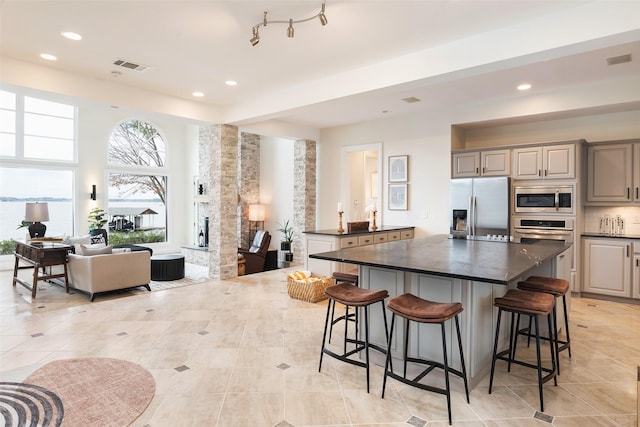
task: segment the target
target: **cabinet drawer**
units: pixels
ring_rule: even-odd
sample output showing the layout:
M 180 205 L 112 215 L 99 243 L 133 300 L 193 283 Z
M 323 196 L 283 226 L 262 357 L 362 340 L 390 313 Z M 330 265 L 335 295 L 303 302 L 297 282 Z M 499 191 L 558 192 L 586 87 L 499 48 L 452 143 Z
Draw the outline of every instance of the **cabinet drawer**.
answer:
M 364 236 L 359 236 L 358 239 L 358 245 L 361 246 L 370 245 L 374 243 L 374 236 L 372 235 L 366 235 Z
M 342 238 L 340 242 L 340 248 L 345 248 L 354 247 L 358 246 L 358 241 L 357 237 L 348 237 L 346 238 Z
M 394 232 L 391 232 L 387 234 L 387 240 L 390 241 L 400 240 L 401 238 L 401 233 L 398 231 Z
M 374 234 L 374 241 L 377 245 L 377 243 L 382 243 L 387 242 L 388 238 L 388 234 L 386 233 L 378 233 Z
M 414 237 L 414 230 L 402 230 L 401 233 L 401 239 L 413 239 Z

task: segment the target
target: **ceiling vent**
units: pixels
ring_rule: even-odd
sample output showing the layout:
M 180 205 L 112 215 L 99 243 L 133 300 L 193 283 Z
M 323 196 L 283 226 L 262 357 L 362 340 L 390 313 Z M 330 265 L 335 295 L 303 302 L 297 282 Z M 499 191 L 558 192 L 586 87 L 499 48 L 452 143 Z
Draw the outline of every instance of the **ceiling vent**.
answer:
M 145 70 L 149 68 L 148 66 L 136 63 L 132 61 L 121 59 L 116 59 L 113 63 L 114 65 L 122 67 L 140 72 Z
M 631 54 L 624 54 L 626 55 L 622 55 L 614 57 L 607 58 L 607 63 L 609 66 L 619 64 L 630 62 L 632 61 L 632 59 Z
M 420 102 L 421 100 L 415 97 L 410 97 L 406 98 L 403 98 L 402 101 L 409 103 L 411 103 Z

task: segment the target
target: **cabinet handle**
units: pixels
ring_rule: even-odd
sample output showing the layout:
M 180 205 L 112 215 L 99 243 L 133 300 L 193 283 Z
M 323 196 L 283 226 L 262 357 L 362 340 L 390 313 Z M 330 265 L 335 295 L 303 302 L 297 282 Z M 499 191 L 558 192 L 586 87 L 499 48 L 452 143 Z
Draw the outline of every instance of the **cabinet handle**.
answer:
M 630 199 L 631 198 L 630 193 L 630 187 L 627 187 L 627 199 Z
M 541 170 L 538 170 L 538 176 L 541 176 Z
M 636 259 L 636 267 L 640 267 L 640 259 Z
M 629 245 L 626 245 L 626 256 L 629 257 L 629 251 L 630 253 L 629 249 Z
M 636 199 L 639 199 L 640 197 L 640 187 L 636 187 Z
M 484 166 L 482 169 L 482 173 L 484 174 L 486 169 Z
M 479 172 L 479 168 L 477 166 L 476 170 L 476 174 L 480 173 Z
M 546 169 L 545 169 L 544 174 L 545 178 L 548 174 L 548 170 Z

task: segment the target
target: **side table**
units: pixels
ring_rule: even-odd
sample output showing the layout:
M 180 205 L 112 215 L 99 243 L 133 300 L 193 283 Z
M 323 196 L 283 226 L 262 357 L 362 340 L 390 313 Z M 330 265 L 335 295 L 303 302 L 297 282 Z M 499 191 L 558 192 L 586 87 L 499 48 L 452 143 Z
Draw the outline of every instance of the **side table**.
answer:
M 185 270 L 185 257 L 182 255 L 167 254 L 165 255 L 157 255 L 151 256 L 151 280 L 158 281 L 165 281 L 178 280 L 184 278 Z
M 67 266 L 67 253 L 72 250 L 72 246 L 59 243 L 38 242 L 14 240 L 16 244 L 14 272 L 12 285 L 15 287 L 17 282 L 31 291 L 32 300 L 36 298 L 37 286 L 38 281 L 56 278 L 64 278 L 64 282 L 66 293 L 69 293 L 69 288 Z M 33 267 L 33 279 L 31 284 L 23 280 L 18 277 L 18 270 L 25 267 L 19 267 L 20 260 Z M 52 274 L 44 274 L 44 268 L 63 264 L 64 269 L 64 273 Z M 40 274 L 41 270 L 43 274 Z

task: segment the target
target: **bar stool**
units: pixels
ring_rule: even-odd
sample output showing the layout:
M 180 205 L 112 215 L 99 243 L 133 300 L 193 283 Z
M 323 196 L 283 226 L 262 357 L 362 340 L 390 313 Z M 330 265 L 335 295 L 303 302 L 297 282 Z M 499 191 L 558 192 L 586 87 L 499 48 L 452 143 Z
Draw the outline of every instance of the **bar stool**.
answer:
M 406 384 L 429 391 L 446 395 L 449 420 L 449 424 L 452 424 L 449 372 L 463 378 L 467 402 L 469 404 L 469 397 L 468 384 L 458 317 L 463 310 L 461 303 L 439 303 L 426 300 L 409 293 L 390 299 L 387 307 L 392 312 L 391 327 L 388 343 L 382 392 L 382 398 L 384 398 L 387 376 Z M 408 356 L 409 326 L 411 321 L 430 324 L 440 324 L 442 336 L 443 362 Z M 394 324 L 396 315 L 407 320 L 404 340 L 403 361 L 403 375 L 394 374 L 391 364 L 391 349 Z M 454 317 L 458 341 L 462 372 L 448 366 L 447 339 L 445 328 L 445 322 Z M 444 370 L 445 378 L 445 389 L 440 388 L 418 382 L 437 367 Z M 407 362 L 427 365 L 427 368 L 413 379 L 407 378 Z
M 331 343 L 333 325 L 345 319 L 345 336 L 347 335 L 348 321 L 353 321 L 355 324 L 355 333 L 357 337 L 357 309 L 353 313 L 349 313 L 349 307 L 345 306 L 345 314 L 334 320 L 335 305 L 336 301 L 332 299 L 331 319 L 328 342 Z M 357 274 L 337 272 L 333 272 L 332 276 L 335 280 L 335 284 L 346 283 L 358 286 L 359 278 Z M 346 340 L 345 342 L 345 353 L 346 351 Z
M 536 276 L 531 276 L 523 282 L 519 282 L 517 286 L 519 289 L 547 293 L 554 296 L 556 303 L 553 308 L 553 317 L 557 322 L 556 312 L 557 298 L 562 297 L 566 337 L 565 341 L 558 339 L 557 323 L 555 331 L 555 348 L 556 352 L 558 375 L 560 372 L 559 351 L 568 350 L 568 354 L 571 359 L 571 352 L 569 326 L 566 299 L 566 294 L 569 290 L 570 282 L 564 279 Z M 528 329 L 519 330 L 519 334 L 524 334 L 529 336 L 528 345 L 530 344 L 531 318 Z M 545 336 L 540 338 L 547 339 Z
M 552 295 L 545 293 L 528 291 L 517 289 L 510 289 L 503 297 L 494 299 L 494 306 L 499 308 L 497 320 L 489 386 L 489 393 L 491 395 L 496 359 L 508 361 L 508 372 L 510 372 L 511 362 L 524 366 L 537 369 L 540 406 L 540 411 L 544 413 L 543 390 L 543 384 L 553 378 L 557 387 L 556 364 L 556 355 L 552 342 L 550 342 L 551 368 L 543 367 L 541 359 L 540 344 L 539 316 L 546 316 L 548 324 L 549 331 L 553 331 L 552 312 L 555 300 Z M 536 365 L 515 359 L 515 344 L 517 337 L 515 315 L 527 315 L 533 318 L 536 330 L 535 336 L 537 361 Z M 502 311 L 511 312 L 511 324 L 508 349 L 497 352 L 500 330 Z M 542 372 L 548 373 L 543 378 Z
M 321 369 L 324 354 L 325 354 L 347 363 L 366 368 L 367 388 L 368 393 L 370 389 L 370 376 L 369 349 L 370 347 L 383 353 L 385 352 L 385 348 L 369 343 L 369 327 L 368 310 L 370 305 L 381 302 L 385 332 L 385 338 L 389 337 L 384 304 L 384 299 L 388 297 L 388 293 L 385 289 L 376 291 L 363 289 L 348 283 L 341 283 L 325 289 L 325 293 L 329 299 L 323 334 L 322 347 L 319 365 L 319 373 Z M 348 307 L 362 308 L 364 312 L 364 340 L 356 338 L 348 338 L 345 332 L 345 341 L 343 354 L 338 354 L 325 347 L 328 326 L 330 322 L 331 305 L 336 301 Z M 349 358 L 349 357 L 362 351 L 365 350 L 365 362 Z M 355 344 L 355 349 L 346 352 L 347 343 Z

